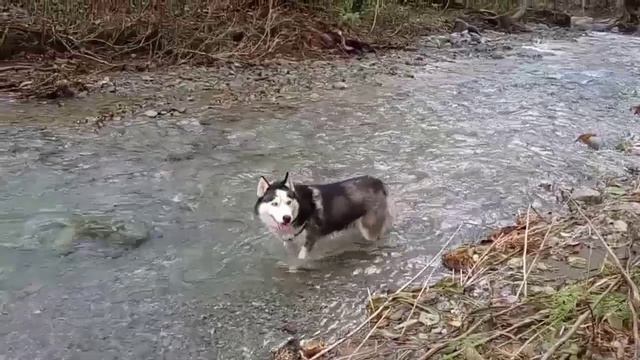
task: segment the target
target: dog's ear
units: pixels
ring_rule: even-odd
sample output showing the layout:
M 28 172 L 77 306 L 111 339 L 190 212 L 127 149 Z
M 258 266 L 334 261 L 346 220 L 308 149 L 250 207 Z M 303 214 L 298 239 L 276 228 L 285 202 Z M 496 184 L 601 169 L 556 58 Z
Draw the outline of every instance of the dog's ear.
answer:
M 258 197 L 262 197 L 265 193 L 269 187 L 270 185 L 269 183 L 264 176 L 261 176 L 257 187 L 257 195 Z
M 294 185 L 292 180 L 289 175 L 289 172 L 287 172 L 283 181 L 283 182 L 290 190 L 295 191 Z

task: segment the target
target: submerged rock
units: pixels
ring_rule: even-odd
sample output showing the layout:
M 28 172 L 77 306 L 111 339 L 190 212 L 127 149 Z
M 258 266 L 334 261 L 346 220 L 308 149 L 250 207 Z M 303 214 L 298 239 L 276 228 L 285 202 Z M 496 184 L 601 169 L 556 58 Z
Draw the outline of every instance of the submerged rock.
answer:
M 44 234 L 35 234 L 42 242 L 48 242 L 50 247 L 58 254 L 67 255 L 82 249 L 89 249 L 93 252 L 112 257 L 119 256 L 125 251 L 136 248 L 151 238 L 150 227 L 144 223 L 131 220 L 114 219 L 106 216 L 74 216 L 63 222 L 56 222 L 58 230 L 51 242 L 51 236 L 41 236 Z

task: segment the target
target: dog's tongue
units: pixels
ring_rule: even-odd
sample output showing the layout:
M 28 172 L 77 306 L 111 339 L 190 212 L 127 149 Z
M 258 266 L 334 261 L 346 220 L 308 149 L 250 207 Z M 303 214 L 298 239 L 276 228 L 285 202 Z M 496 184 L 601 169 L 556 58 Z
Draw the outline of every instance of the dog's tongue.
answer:
M 279 231 L 284 233 L 288 233 L 292 231 L 292 226 L 289 224 L 285 224 L 279 223 L 278 225 L 278 229 Z

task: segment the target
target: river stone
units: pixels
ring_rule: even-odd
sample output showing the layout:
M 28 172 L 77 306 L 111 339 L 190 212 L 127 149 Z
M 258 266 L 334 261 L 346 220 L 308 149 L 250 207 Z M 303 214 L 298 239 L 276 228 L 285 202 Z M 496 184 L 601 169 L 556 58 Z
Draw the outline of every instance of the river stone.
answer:
M 158 116 L 158 112 L 154 110 L 148 110 L 144 112 L 144 115 L 151 118 L 156 118 L 154 117 Z
M 150 229 L 146 224 L 130 220 L 113 219 L 108 217 L 86 216 L 77 216 L 72 218 L 66 226 L 59 231 L 53 243 L 53 247 L 55 251 L 62 255 L 66 255 L 75 252 L 78 247 L 87 246 L 100 249 L 110 249 L 115 251 L 106 251 L 116 255 L 124 250 L 130 250 L 138 247 L 150 238 Z
M 344 82 L 337 82 L 332 85 L 333 89 L 343 90 L 348 88 L 348 85 Z
M 571 197 L 576 201 L 593 204 L 602 202 L 601 194 L 597 191 L 593 189 L 584 187 L 583 188 L 579 188 L 573 191 Z

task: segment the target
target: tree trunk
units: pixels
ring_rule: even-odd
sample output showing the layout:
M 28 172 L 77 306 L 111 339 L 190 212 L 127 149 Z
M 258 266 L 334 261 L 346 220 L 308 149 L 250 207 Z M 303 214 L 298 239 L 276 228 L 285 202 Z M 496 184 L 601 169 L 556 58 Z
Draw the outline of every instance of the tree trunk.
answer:
M 518 21 L 525 15 L 528 3 L 528 1 L 526 0 L 519 0 L 519 2 L 520 2 L 518 11 L 512 16 L 512 19 L 515 21 L 513 22 Z
M 638 24 L 639 19 L 638 18 L 638 10 L 640 7 L 640 0 L 623 0 L 623 8 L 625 19 L 628 19 L 631 24 Z

